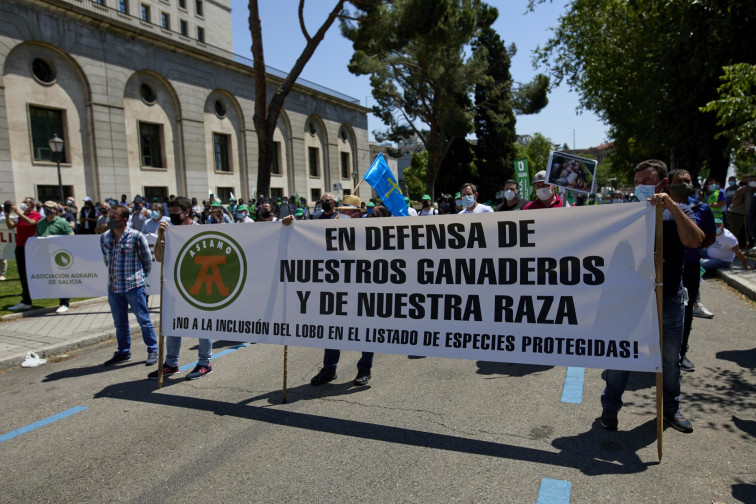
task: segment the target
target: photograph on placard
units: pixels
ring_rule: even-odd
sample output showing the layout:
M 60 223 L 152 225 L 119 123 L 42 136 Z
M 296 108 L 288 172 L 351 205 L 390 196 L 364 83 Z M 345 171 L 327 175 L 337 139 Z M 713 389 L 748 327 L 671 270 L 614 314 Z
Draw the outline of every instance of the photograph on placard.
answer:
M 592 159 L 584 158 L 562 152 L 550 151 L 547 168 L 546 183 L 568 189 L 574 191 L 588 194 L 594 192 L 594 184 L 597 166 L 597 161 Z

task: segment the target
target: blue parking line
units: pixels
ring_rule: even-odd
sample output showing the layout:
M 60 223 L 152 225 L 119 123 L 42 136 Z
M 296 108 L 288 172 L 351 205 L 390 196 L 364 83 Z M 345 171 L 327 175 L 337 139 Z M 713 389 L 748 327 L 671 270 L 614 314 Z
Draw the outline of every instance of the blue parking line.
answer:
M 213 354 L 212 358 L 215 359 L 251 345 L 251 343 L 243 343 L 221 351 L 216 354 Z M 179 371 L 183 372 L 194 368 L 198 363 L 198 361 L 194 361 L 179 367 Z
M 0 443 L 7 441 L 18 436 L 52 423 L 87 409 L 87 407 L 78 406 L 51 416 L 47 418 L 12 431 L 5 434 L 0 435 Z
M 567 481 L 543 478 L 541 483 L 537 500 L 537 504 L 569 504 L 570 500 L 571 482 Z
M 579 367 L 568 367 L 566 371 L 561 402 L 578 404 L 582 403 L 583 389 L 584 384 L 585 368 Z

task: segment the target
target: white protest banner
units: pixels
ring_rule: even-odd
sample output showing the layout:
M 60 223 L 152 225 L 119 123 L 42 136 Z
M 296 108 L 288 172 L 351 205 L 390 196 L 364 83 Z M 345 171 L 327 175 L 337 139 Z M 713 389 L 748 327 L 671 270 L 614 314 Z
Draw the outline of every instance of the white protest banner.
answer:
M 8 229 L 5 220 L 1 220 L 0 223 L 0 259 L 6 259 L 15 260 L 16 236 L 16 229 Z
M 425 219 L 373 218 L 294 222 L 290 227 L 275 223 L 248 225 L 172 226 L 167 233 L 163 293 L 163 325 L 166 335 L 195 337 L 504 362 L 603 368 L 660 372 L 659 334 L 655 299 L 653 250 L 654 210 L 645 203 L 583 208 L 443 216 Z
M 28 284 L 32 299 L 53 298 L 96 297 L 107 296 L 108 271 L 104 263 L 100 245 L 100 235 L 69 235 L 67 236 L 52 236 L 44 238 L 32 238 L 25 243 L 25 252 Z M 152 269 L 145 290 L 147 294 L 159 294 L 160 263 L 155 262 L 153 254 Z M 146 235 L 152 251 L 156 240 L 154 236 Z

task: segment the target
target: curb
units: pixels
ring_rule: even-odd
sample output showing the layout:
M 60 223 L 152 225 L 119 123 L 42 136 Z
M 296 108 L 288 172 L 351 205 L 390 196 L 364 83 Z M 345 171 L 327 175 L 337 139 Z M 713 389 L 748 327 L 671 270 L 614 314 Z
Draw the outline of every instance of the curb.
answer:
M 10 320 L 14 320 L 23 318 L 39 316 L 55 312 L 57 305 L 52 307 L 40 308 L 1 316 L 0 321 Z M 75 302 L 70 304 L 71 307 L 77 307 L 100 303 L 108 302 L 108 297 L 98 297 Z
M 717 270 L 715 276 L 720 279 L 746 296 L 752 301 L 756 301 L 756 285 L 749 281 L 742 279 L 738 279 L 736 275 L 724 270 Z

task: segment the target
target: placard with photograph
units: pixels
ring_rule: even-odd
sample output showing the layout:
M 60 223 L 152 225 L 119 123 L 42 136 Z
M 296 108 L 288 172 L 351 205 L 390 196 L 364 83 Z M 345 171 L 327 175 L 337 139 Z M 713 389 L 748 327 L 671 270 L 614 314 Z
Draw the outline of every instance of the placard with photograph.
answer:
M 546 176 L 546 183 L 557 186 L 577 192 L 588 194 L 594 192 L 595 178 L 597 166 L 597 161 L 592 159 L 584 158 L 562 152 L 550 151 Z

